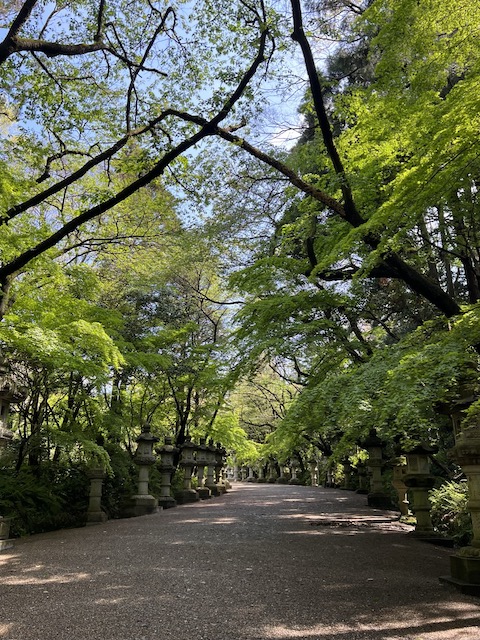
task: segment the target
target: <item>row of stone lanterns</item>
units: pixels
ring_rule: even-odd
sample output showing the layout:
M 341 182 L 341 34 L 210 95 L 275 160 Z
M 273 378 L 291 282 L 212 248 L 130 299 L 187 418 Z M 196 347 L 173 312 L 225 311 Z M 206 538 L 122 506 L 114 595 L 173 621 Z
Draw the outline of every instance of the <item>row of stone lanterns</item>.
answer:
M 137 450 L 133 459 L 138 468 L 137 493 L 130 498 L 124 512 L 124 516 L 137 516 L 153 513 L 159 509 L 163 509 L 219 495 L 227 491 L 228 484 L 223 476 L 224 459 L 226 452 L 219 444 L 215 445 L 212 440 L 207 444 L 206 438 L 201 438 L 199 446 L 192 442 L 190 437 L 186 437 L 180 449 L 176 448 L 171 437 L 166 437 L 163 446 L 154 448 L 159 439 L 150 432 L 150 428 L 147 424 L 137 440 Z M 101 507 L 102 485 L 106 475 L 104 468 L 97 467 L 90 470 L 89 475 L 91 484 L 89 505 L 87 515 L 87 524 L 96 524 L 106 521 L 106 516 Z M 174 458 L 180 452 L 179 466 L 184 472 L 183 489 L 173 497 L 171 493 L 171 478 L 175 469 Z M 150 496 L 149 487 L 150 470 L 154 464 L 160 470 L 161 480 L 159 497 Z M 192 486 L 194 471 L 196 469 L 198 485 L 196 489 Z M 154 453 L 161 455 L 159 461 Z

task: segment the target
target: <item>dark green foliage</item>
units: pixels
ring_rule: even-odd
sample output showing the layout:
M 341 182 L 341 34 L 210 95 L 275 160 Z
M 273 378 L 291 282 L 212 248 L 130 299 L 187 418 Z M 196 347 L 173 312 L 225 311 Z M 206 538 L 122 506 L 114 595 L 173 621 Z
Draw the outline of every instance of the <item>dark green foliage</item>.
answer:
M 102 500 L 102 507 L 109 518 L 120 518 L 124 508 L 129 498 L 136 493 L 136 480 L 138 473 L 136 466 L 133 462 L 130 454 L 118 445 L 105 445 L 110 455 L 110 464 L 112 473 L 106 478 L 103 485 Z
M 89 483 L 83 468 L 74 466 L 58 465 L 51 463 L 33 473 L 31 469 L 23 468 L 17 473 L 10 469 L 2 469 L 0 476 L 0 511 L 3 515 L 13 517 L 10 534 L 15 537 L 23 535 L 43 532 L 63 528 L 81 526 L 85 524 L 85 516 L 88 504 Z
M 468 543 L 472 536 L 472 526 L 471 517 L 467 510 L 468 492 L 468 484 L 464 482 L 457 483 L 449 480 L 436 489 L 433 489 L 430 493 L 430 501 L 432 505 L 431 517 L 434 527 L 440 532 L 453 539 L 456 545 L 462 546 Z

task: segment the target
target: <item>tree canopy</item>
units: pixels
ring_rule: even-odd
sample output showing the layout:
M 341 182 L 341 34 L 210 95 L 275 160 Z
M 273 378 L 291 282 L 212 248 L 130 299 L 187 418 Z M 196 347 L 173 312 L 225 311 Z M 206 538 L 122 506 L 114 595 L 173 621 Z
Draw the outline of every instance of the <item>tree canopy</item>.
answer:
M 425 438 L 447 447 L 449 425 L 435 409 L 458 398 L 464 388 L 478 393 L 480 267 L 478 198 L 479 52 L 475 46 L 480 10 L 460 2 L 393 0 L 289 2 L 207 0 L 164 4 L 143 0 L 81 0 L 64 3 L 28 0 L 3 4 L 0 51 L 0 339 L 3 352 L 27 393 L 16 417 L 17 448 L 14 466 L 39 468 L 46 460 L 81 462 L 94 455 L 110 460 L 109 447 L 119 447 L 131 457 L 135 437 L 146 421 L 158 435 L 172 434 L 181 445 L 186 435 L 216 437 L 244 462 L 309 458 L 317 452 L 340 459 L 358 453 L 359 443 L 372 427 L 406 448 Z M 297 121 L 294 143 L 278 144 L 289 125 L 280 118 Z M 477 420 L 479 402 L 473 402 L 466 421 Z

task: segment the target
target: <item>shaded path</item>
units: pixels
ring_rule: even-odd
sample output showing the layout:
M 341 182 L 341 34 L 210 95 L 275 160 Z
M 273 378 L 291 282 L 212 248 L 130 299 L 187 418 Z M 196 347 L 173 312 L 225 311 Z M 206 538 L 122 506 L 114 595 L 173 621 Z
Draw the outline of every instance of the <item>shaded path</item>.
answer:
M 448 572 L 448 550 L 420 542 L 406 535 L 409 528 L 395 522 L 396 514 L 365 508 L 366 497 L 338 490 L 277 485 L 237 484 L 226 496 L 135 519 L 111 521 L 104 525 L 32 536 L 0 555 L 0 640 L 265 640 L 295 638 L 314 640 L 480 640 L 480 600 L 459 594 L 440 584 L 437 577 Z

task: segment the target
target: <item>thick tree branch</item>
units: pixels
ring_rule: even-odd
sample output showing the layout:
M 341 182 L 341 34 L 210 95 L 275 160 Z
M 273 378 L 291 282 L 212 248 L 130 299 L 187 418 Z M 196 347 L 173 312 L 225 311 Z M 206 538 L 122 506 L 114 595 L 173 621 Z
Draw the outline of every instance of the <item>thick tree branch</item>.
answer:
M 315 110 L 325 146 L 336 173 L 339 177 L 342 194 L 344 199 L 346 218 L 353 226 L 360 226 L 364 221 L 358 210 L 354 201 L 352 191 L 347 179 L 344 167 L 333 138 L 333 132 L 326 112 L 322 89 L 318 73 L 310 46 L 304 31 L 300 0 L 291 0 L 292 12 L 294 27 L 292 35 L 292 39 L 298 43 L 302 51 L 307 72 Z
M 240 80 L 237 86 L 214 117 L 210 120 L 205 122 L 196 133 L 185 139 L 176 146 L 165 153 L 152 169 L 132 182 L 126 187 L 101 203 L 84 211 L 66 223 L 48 237 L 24 252 L 8 263 L 0 266 L 0 283 L 4 296 L 6 288 L 12 277 L 23 269 L 29 262 L 54 246 L 82 225 L 116 206 L 163 174 L 166 168 L 172 162 L 186 151 L 208 136 L 216 134 L 219 123 L 225 119 L 235 104 L 241 97 L 260 66 L 264 61 L 269 34 L 268 27 L 262 22 L 257 53 L 251 64 Z M 126 136 L 120 141 L 113 146 L 126 144 Z M 5 305 L 5 298 L 0 304 Z M 173 110 L 168 113 L 173 114 Z

